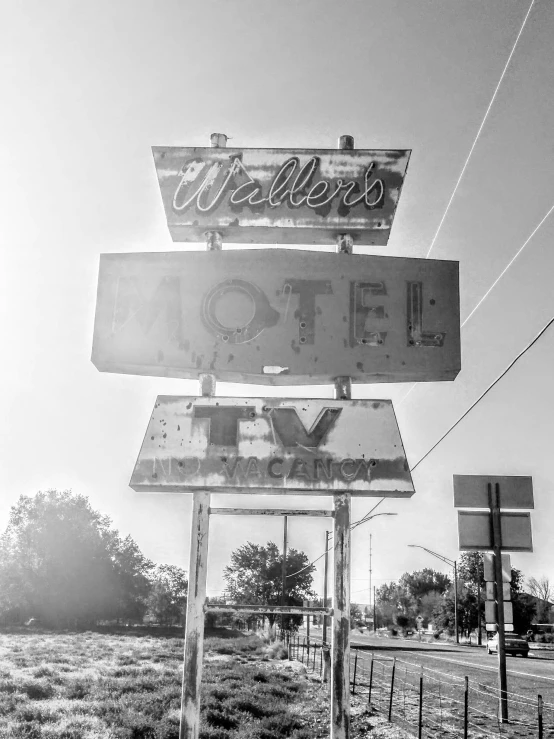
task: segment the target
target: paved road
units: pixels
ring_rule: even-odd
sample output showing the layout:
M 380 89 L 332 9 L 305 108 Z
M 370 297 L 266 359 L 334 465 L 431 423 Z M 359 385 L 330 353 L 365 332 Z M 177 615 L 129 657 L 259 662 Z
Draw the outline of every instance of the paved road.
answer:
M 497 686 L 498 660 L 497 655 L 488 655 L 485 648 L 440 643 L 429 643 L 412 640 L 381 637 L 370 635 L 351 635 L 351 648 L 359 647 L 375 654 L 376 659 L 391 659 L 395 657 L 400 661 L 417 666 L 423 665 L 427 669 L 450 676 L 462 677 L 469 674 L 471 681 L 484 685 Z M 507 656 L 508 691 L 531 696 L 541 693 L 546 701 L 554 703 L 554 653 L 532 652 L 528 658 Z M 318 630 L 311 634 L 316 638 L 321 638 Z

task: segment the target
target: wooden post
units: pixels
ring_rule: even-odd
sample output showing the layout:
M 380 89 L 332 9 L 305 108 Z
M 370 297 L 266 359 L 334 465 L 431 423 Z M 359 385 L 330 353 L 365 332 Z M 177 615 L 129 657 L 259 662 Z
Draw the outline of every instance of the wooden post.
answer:
M 329 537 L 330 531 L 325 531 L 325 543 L 324 574 L 323 597 L 324 602 L 323 603 L 324 607 L 327 607 L 328 591 L 328 561 Z M 322 640 L 325 645 L 327 642 L 327 636 L 328 618 L 327 616 L 323 616 Z
M 543 739 L 543 699 L 541 694 L 538 694 L 538 739 Z
M 335 515 L 334 520 L 334 588 L 333 609 L 331 688 L 331 739 L 348 739 L 349 733 L 350 704 L 349 699 L 350 639 L 350 534 L 351 494 L 345 492 L 334 496 Z
M 351 494 L 347 492 L 334 494 L 334 558 L 332 640 L 331 649 L 331 739 L 348 739 L 350 732 L 350 621 L 351 559 Z M 351 399 L 351 377 L 335 377 L 335 398 L 340 399 Z M 353 240 L 351 234 L 344 233 L 337 236 L 336 251 L 340 254 L 352 254 Z M 342 150 L 354 150 L 354 138 L 348 134 L 339 137 L 338 148 Z
M 206 589 L 209 537 L 210 493 L 202 491 L 193 493 L 193 504 L 190 547 L 189 572 L 185 634 L 184 659 L 179 739 L 198 739 L 200 726 L 200 689 L 202 673 L 204 630 L 204 608 L 206 597 Z M 215 395 L 216 379 L 212 374 L 200 374 L 200 395 L 209 397 Z M 220 250 L 222 246 L 221 234 L 209 231 L 206 235 L 206 247 L 208 251 Z M 214 133 L 210 138 L 212 147 L 226 147 L 227 135 Z
M 192 517 L 187 605 L 185 634 L 184 663 L 179 739 L 198 739 L 200 718 L 200 688 L 202 673 L 204 627 L 204 607 L 206 595 L 210 495 L 207 491 L 193 493 L 193 513 Z
M 464 739 L 468 739 L 468 723 L 469 695 L 468 676 L 465 676 L 464 702 Z
M 352 694 L 355 694 L 356 690 L 357 665 L 358 661 L 358 651 L 356 648 L 355 653 L 354 670 L 352 686 Z
M 396 657 L 394 657 L 393 660 L 391 679 L 390 693 L 389 702 L 388 717 L 388 721 L 391 722 L 392 718 L 393 695 L 394 691 L 395 665 L 396 667 Z
M 373 680 L 374 660 L 374 654 L 373 652 L 371 656 L 370 670 L 369 681 L 368 700 L 368 704 L 369 706 L 371 702 L 372 684 Z
M 487 484 L 491 522 L 491 538 L 493 546 L 497 613 L 499 678 L 501 723 L 508 723 L 508 708 L 505 639 L 504 605 L 503 596 L 502 561 L 501 555 L 502 551 L 501 525 L 499 501 L 499 483 Z
M 423 668 L 422 666 L 420 671 L 419 686 L 419 700 L 418 723 L 418 739 L 422 739 L 422 730 L 423 726 L 422 722 L 423 704 Z
M 282 560 L 281 583 L 281 605 L 286 606 L 286 568 L 287 546 L 287 528 L 288 518 L 285 514 L 283 518 L 283 556 Z M 281 618 L 281 630 L 284 631 L 286 616 L 283 614 Z

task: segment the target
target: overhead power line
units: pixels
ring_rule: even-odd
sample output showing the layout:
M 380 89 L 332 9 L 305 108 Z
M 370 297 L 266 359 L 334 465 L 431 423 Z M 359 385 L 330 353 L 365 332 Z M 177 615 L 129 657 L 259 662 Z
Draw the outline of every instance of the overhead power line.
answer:
M 382 498 L 374 505 L 372 509 L 362 517 L 362 519 L 352 523 L 349 528 L 352 530 L 362 523 L 363 523 L 372 518 L 379 515 L 397 515 L 395 514 L 388 514 L 386 513 L 371 515 L 374 510 L 386 499 Z M 329 548 L 303 568 L 295 572 L 286 575 L 287 578 L 294 576 L 303 572 L 310 568 L 330 551 L 331 551 L 332 547 Z M 331 533 L 329 540 L 330 540 L 334 537 Z
M 527 346 L 523 349 L 507 367 L 487 388 L 479 397 L 462 415 L 419 460 L 409 471 L 414 471 L 460 423 L 492 389 L 510 370 L 525 353 L 535 344 L 554 322 L 554 316 L 546 324 Z
M 522 245 L 506 266 L 501 272 L 486 292 L 477 303 L 461 324 L 462 329 L 489 295 L 500 280 L 512 265 L 545 222 L 554 210 L 554 203 L 545 215 L 533 229 L 530 234 Z M 396 407 L 398 408 L 418 385 L 420 383 L 414 383 L 399 402 Z
M 536 233 L 554 210 L 554 203 L 545 215 L 531 233 L 516 253 L 482 297 L 464 320 L 461 325 L 462 329 L 472 316 L 488 296 L 500 280 L 508 270 Z
M 467 157 L 465 161 L 459 176 L 434 236 L 426 256 L 428 258 L 433 248 L 456 193 L 477 143 L 495 99 L 505 75 L 529 16 L 535 0 L 531 0 L 531 2 L 513 46 L 485 113 Z

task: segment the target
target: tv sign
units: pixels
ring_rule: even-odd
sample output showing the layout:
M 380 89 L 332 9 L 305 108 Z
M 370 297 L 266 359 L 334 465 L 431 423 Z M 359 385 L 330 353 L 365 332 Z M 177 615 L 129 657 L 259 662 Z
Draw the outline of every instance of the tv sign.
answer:
M 160 396 L 156 402 L 130 483 L 134 491 L 159 492 L 191 492 L 198 489 L 214 492 L 240 492 L 286 494 L 328 495 L 339 491 L 364 496 L 411 497 L 414 489 L 391 400 L 356 400 L 352 401 L 261 398 L 180 397 Z

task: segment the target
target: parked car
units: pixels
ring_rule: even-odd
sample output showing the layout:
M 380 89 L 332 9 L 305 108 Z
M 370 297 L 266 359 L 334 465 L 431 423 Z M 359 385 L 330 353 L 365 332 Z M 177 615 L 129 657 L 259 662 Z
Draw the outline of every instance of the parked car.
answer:
M 522 657 L 528 657 L 529 651 L 529 645 L 525 637 L 514 633 L 505 633 L 505 646 L 506 654 L 510 654 L 516 656 L 520 653 Z M 497 632 L 489 636 L 486 647 L 488 654 L 497 653 L 498 651 L 498 634 Z

